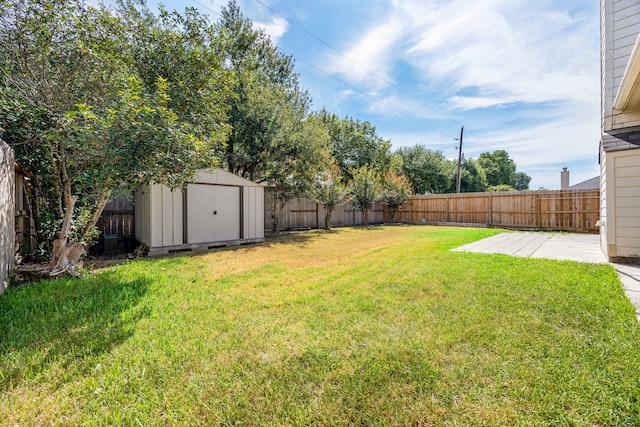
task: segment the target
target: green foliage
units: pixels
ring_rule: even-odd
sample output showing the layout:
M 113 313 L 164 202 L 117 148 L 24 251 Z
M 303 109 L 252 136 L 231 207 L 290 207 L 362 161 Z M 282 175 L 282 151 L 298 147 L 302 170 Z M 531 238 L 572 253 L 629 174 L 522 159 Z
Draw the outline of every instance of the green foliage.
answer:
M 512 186 L 515 182 L 516 166 L 515 162 L 511 159 L 505 150 L 497 150 L 492 153 L 486 152 L 481 154 L 478 159 L 478 163 L 484 170 L 488 185 L 492 186 L 504 184 Z
M 343 178 L 340 170 L 338 166 L 334 164 L 325 170 L 317 174 L 316 178 L 308 190 L 307 194 L 310 198 L 318 203 L 322 204 L 326 211 L 325 220 L 325 229 L 330 229 L 332 213 L 335 208 L 347 202 L 346 196 L 349 195 L 350 187 L 343 183 Z
M 79 1 L 54 0 L 46 3 L 29 0 L 2 4 L 7 6 L 0 21 L 0 57 L 3 68 L 0 74 L 0 125 L 7 130 L 6 140 L 15 147 L 18 162 L 34 176 L 36 218 L 44 220 L 51 215 L 59 221 L 63 214 L 67 196 L 79 195 L 74 237 L 86 241 L 96 236 L 93 227 L 112 192 L 125 189 L 134 190 L 152 181 L 175 187 L 181 186 L 191 178 L 196 168 L 213 166 L 228 129 L 223 122 L 225 109 L 221 101 L 228 96 L 228 77 L 223 70 L 214 31 L 204 16 L 190 8 L 184 15 L 162 12 L 158 20 L 143 5 L 123 2 L 117 11 L 87 5 Z M 46 245 L 51 237 L 46 225 L 38 220 L 37 227 L 41 243 Z
M 399 208 L 411 198 L 412 193 L 411 184 L 407 178 L 403 175 L 399 175 L 394 172 L 388 172 L 382 176 L 382 193 L 380 198 L 382 203 L 387 206 L 390 212 L 391 222 L 395 223 L 396 216 Z
M 505 185 L 517 190 L 527 190 L 531 180 L 530 176 L 523 172 L 517 172 L 515 162 L 510 158 L 508 153 L 504 150 L 497 150 L 492 153 L 486 152 L 480 155 L 478 162 L 485 172 L 487 183 L 489 187 L 504 188 L 499 186 Z
M 530 176 L 523 172 L 517 172 L 515 181 L 514 186 L 515 189 L 520 191 L 523 190 L 528 190 L 529 188 L 529 184 L 532 178 Z
M 470 158 L 463 163 L 461 170 L 461 192 L 482 192 L 486 191 L 488 187 L 487 180 L 484 170 L 480 165 L 478 160 Z M 450 190 L 452 193 L 456 191 L 455 179 Z
M 281 194 L 303 191 L 315 174 L 328 163 L 328 139 L 325 132 L 318 128 L 316 121 L 309 118 L 310 99 L 308 93 L 300 88 L 292 59 L 280 52 L 264 31 L 255 28 L 250 20 L 243 16 L 235 1 L 230 1 L 222 11 L 222 17 L 217 27 L 226 66 L 234 81 L 231 94 L 226 101 L 230 107 L 228 123 L 232 129 L 222 161 L 228 170 L 246 178 L 264 183 Z
M 413 147 L 402 147 L 395 152 L 402 158 L 402 170 L 404 174 L 410 182 L 414 193 L 419 194 L 433 193 L 436 194 L 448 192 L 455 181 L 455 165 L 446 159 L 442 151 L 429 149 L 421 145 L 417 145 Z
M 167 82 L 159 77 L 155 93 L 150 94 L 144 93 L 141 83 L 135 77 L 131 77 L 119 92 L 119 97 L 110 110 L 98 117 L 87 105 L 78 105 L 75 110 L 69 111 L 60 127 L 49 132 L 48 136 L 51 144 L 63 147 L 67 174 L 72 186 L 72 193 L 96 197 L 104 188 L 134 191 L 152 182 L 164 184 L 172 188 L 183 186 L 192 179 L 196 167 L 212 166 L 214 159 L 210 149 L 191 133 L 189 125 L 179 121 L 177 115 L 167 107 Z
M 357 120 L 347 117 L 342 119 L 322 109 L 317 115 L 326 128 L 330 136 L 333 149 L 333 156 L 343 175 L 349 181 L 352 177 L 352 170 L 365 166 L 372 168 L 379 173 L 384 173 L 391 170 L 398 170 L 401 166 L 401 158 L 390 153 L 391 142 L 377 135 L 375 127 L 370 122 Z
M 381 199 L 383 189 L 380 180 L 380 174 L 368 166 L 362 166 L 351 171 L 352 179 L 350 186 L 352 194 L 352 202 L 354 209 L 362 211 L 363 217 L 363 226 L 368 227 L 368 214 L 374 203 Z
M 119 8 L 119 15 L 123 21 L 128 37 L 136 41 L 124 47 L 130 50 L 129 57 L 134 58 L 132 64 L 146 92 L 152 93 L 156 91 L 159 77 L 168 81 L 166 88 L 166 107 L 170 109 L 178 116 L 180 121 L 188 123 L 191 130 L 198 138 L 208 143 L 218 156 L 222 151 L 221 141 L 225 141 L 230 129 L 226 123 L 228 107 L 226 100 L 233 95 L 231 88 L 233 77 L 223 66 L 224 56 L 220 49 L 221 42 L 215 25 L 211 24 L 207 16 L 198 12 L 196 8 L 188 8 L 181 14 L 175 11 L 167 12 L 161 5 L 157 18 L 144 7 L 130 3 L 126 3 Z
M 515 191 L 515 188 L 505 184 L 499 184 L 501 185 L 488 186 L 487 191 L 490 192 L 504 192 Z

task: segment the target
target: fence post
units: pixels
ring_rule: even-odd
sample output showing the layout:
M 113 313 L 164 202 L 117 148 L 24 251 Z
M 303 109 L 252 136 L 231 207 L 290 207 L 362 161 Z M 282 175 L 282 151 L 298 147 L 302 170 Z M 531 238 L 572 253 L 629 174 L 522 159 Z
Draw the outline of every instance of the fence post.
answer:
M 536 222 L 538 230 L 542 230 L 542 216 L 541 207 L 542 201 L 539 194 L 536 194 Z
M 413 204 L 415 199 L 413 196 L 410 201 L 409 212 L 409 224 L 413 224 L 413 214 L 412 216 L 413 208 Z
M 15 251 L 15 161 L 14 152 L 5 142 L 0 139 L 0 247 L 0 294 L 4 292 L 8 275 L 13 268 Z

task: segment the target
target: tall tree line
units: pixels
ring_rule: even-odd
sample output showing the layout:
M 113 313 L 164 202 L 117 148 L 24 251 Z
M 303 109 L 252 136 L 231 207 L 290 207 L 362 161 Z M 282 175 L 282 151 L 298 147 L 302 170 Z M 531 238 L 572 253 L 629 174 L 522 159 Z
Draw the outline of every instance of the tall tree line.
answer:
M 230 0 L 215 23 L 192 7 L 181 13 L 160 8 L 155 14 L 142 1 L 120 0 L 116 7 L 95 6 L 82 0 L 22 1 L 0 0 L 0 123 L 20 165 L 32 176 L 31 189 L 41 255 L 51 255 L 50 269 L 55 272 L 75 271 L 82 249 L 96 237 L 95 226 L 108 200 L 119 192 L 131 193 L 155 181 L 179 189 L 192 179 L 197 169 L 217 166 L 266 185 L 276 194 L 272 215 L 293 195 L 328 193 L 321 188 L 330 182 L 332 196 L 366 187 L 369 197 L 384 198 L 395 206 L 410 193 L 409 184 L 415 192 L 444 192 L 452 190 L 452 167 L 442 154 L 418 146 L 391 152 L 391 141 L 382 138 L 371 123 L 348 117 L 339 117 L 325 110 L 312 111 L 310 94 L 300 86 L 293 59 L 279 51 L 266 33 L 244 17 L 235 0 Z M 490 186 L 528 184 L 527 177 L 517 174 L 505 155 L 496 152 L 468 160 L 463 171 L 463 188 L 467 191 L 482 191 Z M 381 184 L 369 186 L 373 179 Z
M 457 159 L 448 160 L 440 150 L 433 150 L 421 145 L 409 147 L 403 147 L 397 150 L 396 154 L 401 158 L 402 171 L 409 180 L 414 193 L 419 194 L 431 193 L 435 194 L 456 192 L 457 168 Z M 516 170 L 516 164 L 505 150 L 482 153 L 477 159 L 469 158 L 464 159 L 461 166 L 461 192 L 508 191 L 527 190 L 531 179 L 526 173 Z

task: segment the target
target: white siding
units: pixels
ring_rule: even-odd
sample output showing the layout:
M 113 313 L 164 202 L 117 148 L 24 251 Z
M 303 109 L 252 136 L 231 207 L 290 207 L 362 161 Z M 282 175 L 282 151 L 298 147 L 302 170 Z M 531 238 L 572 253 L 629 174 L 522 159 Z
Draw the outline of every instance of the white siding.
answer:
M 601 0 L 601 45 L 602 55 L 601 59 L 603 128 L 604 132 L 625 127 L 640 125 L 640 112 L 631 112 L 620 114 L 613 110 L 613 103 L 623 78 L 627 65 L 640 31 L 640 0 L 623 0 L 619 1 L 607 0 Z
M 178 190 L 171 191 L 168 187 L 160 185 L 152 185 L 150 190 L 151 196 L 150 214 L 151 240 L 149 246 L 154 247 L 179 245 L 183 243 L 183 236 L 182 231 L 183 227 L 182 208 L 182 192 Z
M 606 202 L 606 211 L 607 229 L 604 235 L 607 243 L 607 254 L 610 258 L 623 257 L 629 257 L 636 258 L 640 257 L 640 149 L 633 149 L 629 150 L 608 152 L 605 157 L 603 180 L 607 184 L 604 198 Z
M 606 256 L 608 256 L 608 236 L 607 229 L 608 231 L 607 220 L 607 177 L 606 173 L 607 167 L 607 153 L 601 145 L 600 158 L 600 180 L 601 178 L 600 187 L 600 243 L 601 249 Z

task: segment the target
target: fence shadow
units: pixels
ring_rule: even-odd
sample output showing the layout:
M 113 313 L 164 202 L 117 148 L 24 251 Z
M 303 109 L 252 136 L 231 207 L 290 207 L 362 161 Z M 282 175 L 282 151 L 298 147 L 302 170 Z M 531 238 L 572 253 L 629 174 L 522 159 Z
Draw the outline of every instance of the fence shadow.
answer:
M 124 341 L 134 333 L 136 323 L 151 311 L 140 302 L 146 292 L 150 279 L 142 277 L 124 281 L 116 272 L 108 271 L 83 279 L 58 280 L 51 282 L 43 282 L 21 288 L 12 288 L 0 298 L 0 391 L 16 386 L 26 379 L 34 377 L 54 364 L 66 367 L 73 363 L 82 365 L 95 363 L 93 356 L 103 354 Z

